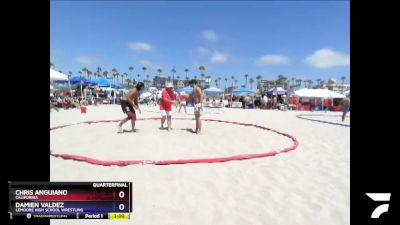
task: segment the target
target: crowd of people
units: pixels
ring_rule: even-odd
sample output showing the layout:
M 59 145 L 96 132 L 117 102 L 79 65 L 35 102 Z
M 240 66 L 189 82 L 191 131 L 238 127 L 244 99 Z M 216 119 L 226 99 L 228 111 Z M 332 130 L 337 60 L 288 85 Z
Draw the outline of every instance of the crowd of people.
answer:
M 93 87 L 86 86 L 82 86 L 82 92 L 80 85 L 75 89 L 70 91 L 68 90 L 61 90 L 53 91 L 50 95 L 50 113 L 53 109 L 59 111 L 60 108 L 64 109 L 79 108 L 83 106 L 90 105 L 96 105 L 105 103 L 110 104 L 119 104 L 120 100 L 123 95 L 122 91 L 115 90 L 107 91 L 106 89 L 95 86 Z
M 136 86 L 128 91 L 125 95 L 120 91 L 111 90 L 109 95 L 105 89 L 97 87 L 79 87 L 71 93 L 60 91 L 53 92 L 50 96 L 50 113 L 53 109 L 57 111 L 61 108 L 65 109 L 78 108 L 87 105 L 97 105 L 105 100 L 110 104 L 120 104 L 123 112 L 127 115 L 118 125 L 118 132 L 123 132 L 122 125 L 130 120 L 132 125 L 131 131 L 135 132 L 136 110 L 141 112 L 139 105 L 139 99 L 145 88 L 143 83 L 139 82 Z M 197 80 L 192 80 L 188 83 L 193 89 L 193 93 L 189 94 L 181 93 L 177 96 L 172 83 L 167 83 L 161 94 L 161 98 L 158 98 L 154 101 L 159 103 L 161 115 L 161 124 L 160 129 L 166 129 L 171 132 L 172 114 L 172 105 L 179 108 L 180 113 L 182 106 L 187 114 L 186 104 L 192 103 L 194 107 L 194 111 L 196 122 L 196 128 L 194 133 L 201 134 L 201 122 L 200 118 L 203 110 L 203 93 L 200 87 L 197 86 Z M 263 95 L 255 97 L 253 100 L 248 96 L 243 96 L 227 95 L 228 101 L 228 108 L 234 102 L 240 102 L 244 110 L 249 104 L 251 108 L 266 109 L 282 109 L 280 110 L 295 109 L 299 105 L 303 105 L 305 102 L 303 98 L 295 97 L 289 97 L 285 95 Z M 307 98 L 306 102 L 310 105 L 311 112 L 316 109 L 328 111 L 334 104 L 333 99 L 325 98 Z M 336 104 L 341 104 L 343 113 L 342 121 L 344 121 L 347 113 L 350 109 L 350 99 L 346 98 Z M 214 98 L 211 100 L 207 97 L 205 101 L 206 105 L 210 104 L 215 105 L 218 101 Z M 219 104 L 224 104 L 223 96 L 219 98 Z M 163 126 L 167 120 L 167 127 Z

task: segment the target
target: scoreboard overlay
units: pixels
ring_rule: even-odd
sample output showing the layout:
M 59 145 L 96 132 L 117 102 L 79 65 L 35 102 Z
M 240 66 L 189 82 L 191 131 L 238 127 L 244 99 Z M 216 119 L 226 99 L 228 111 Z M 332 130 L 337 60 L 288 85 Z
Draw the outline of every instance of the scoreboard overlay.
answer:
M 9 211 L 10 219 L 23 217 L 29 219 L 129 219 L 132 212 L 132 182 L 19 182 L 9 181 Z

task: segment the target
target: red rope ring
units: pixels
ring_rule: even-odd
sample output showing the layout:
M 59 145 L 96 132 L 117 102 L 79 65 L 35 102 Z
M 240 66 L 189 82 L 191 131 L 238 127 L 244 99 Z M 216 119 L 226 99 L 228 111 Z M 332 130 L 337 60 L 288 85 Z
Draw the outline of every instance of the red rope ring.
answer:
M 265 130 L 271 131 L 280 135 L 282 135 L 292 140 L 293 144 L 289 147 L 285 148 L 281 150 L 276 150 L 264 153 L 244 154 L 224 157 L 210 158 L 185 159 L 173 160 L 161 160 L 157 161 L 149 160 L 122 160 L 112 161 L 100 160 L 88 157 L 76 155 L 68 154 L 57 153 L 50 149 L 50 155 L 57 157 L 60 157 L 64 159 L 70 159 L 79 161 L 83 161 L 91 164 L 107 166 L 117 165 L 120 166 L 125 166 L 135 164 L 142 164 L 165 165 L 177 164 L 200 163 L 211 163 L 224 162 L 236 160 L 241 160 L 257 158 L 272 156 L 282 153 L 284 153 L 295 150 L 299 144 L 298 140 L 290 134 L 285 133 L 266 127 L 258 125 L 247 123 L 243 123 L 231 121 L 218 120 L 212 119 L 201 119 L 204 121 L 209 121 L 227 123 L 246 126 L 250 126 Z M 87 121 L 79 123 L 58 126 L 50 128 L 50 131 L 84 123 L 90 124 L 95 123 L 101 123 L 118 122 L 121 120 L 102 120 L 98 121 Z M 136 120 L 161 120 L 158 116 L 157 118 L 142 118 Z M 189 118 L 174 118 L 174 120 L 193 120 L 195 119 Z

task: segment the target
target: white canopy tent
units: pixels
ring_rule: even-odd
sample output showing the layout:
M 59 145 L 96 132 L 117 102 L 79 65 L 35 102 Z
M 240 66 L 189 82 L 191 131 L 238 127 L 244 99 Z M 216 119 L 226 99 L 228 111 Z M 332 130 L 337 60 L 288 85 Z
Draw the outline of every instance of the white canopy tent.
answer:
M 66 81 L 68 80 L 68 76 L 52 69 L 50 67 L 50 80 L 53 81 L 55 80 Z
M 307 97 L 324 98 L 345 98 L 346 96 L 342 94 L 337 93 L 326 89 L 309 89 L 305 88 L 303 89 L 302 89 L 295 91 L 295 95 L 299 97 Z
M 64 74 L 50 68 L 50 80 L 51 82 L 56 81 L 68 81 L 71 96 L 72 98 L 72 92 L 69 80 L 67 75 Z

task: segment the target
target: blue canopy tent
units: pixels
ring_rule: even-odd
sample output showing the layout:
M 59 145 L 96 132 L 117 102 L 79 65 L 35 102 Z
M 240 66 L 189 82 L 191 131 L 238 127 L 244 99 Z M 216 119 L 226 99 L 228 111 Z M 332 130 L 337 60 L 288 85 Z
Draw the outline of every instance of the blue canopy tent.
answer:
M 246 88 L 244 88 L 240 87 L 242 88 L 237 88 L 232 91 L 232 94 L 245 95 L 254 94 L 255 92 Z M 253 106 L 255 110 L 254 103 L 254 97 L 252 97 L 253 102 Z
M 80 84 L 81 93 L 81 97 L 83 97 L 82 89 L 82 85 L 95 85 L 95 83 L 86 79 L 85 77 L 76 76 L 69 79 L 69 81 L 70 83 L 75 84 Z
M 209 94 L 219 94 L 224 93 L 224 91 L 215 87 L 209 87 L 211 88 L 204 89 L 204 93 Z
M 115 82 L 112 82 L 111 85 L 112 88 L 119 89 L 123 89 L 123 86 Z
M 119 84 L 115 82 L 104 77 L 101 77 L 93 81 L 97 86 L 103 87 L 107 87 L 117 89 L 121 89 L 124 87 Z
M 83 77 L 77 76 L 70 78 L 69 81 L 71 84 L 78 84 L 78 83 L 86 85 L 91 85 L 95 84 L 94 82 L 90 81 Z
M 233 90 L 232 93 L 235 94 L 252 94 L 255 92 L 246 88 L 237 88 Z
M 110 87 L 112 85 L 112 81 L 111 81 L 104 77 L 101 77 L 99 78 L 92 81 L 98 86 L 103 87 Z

